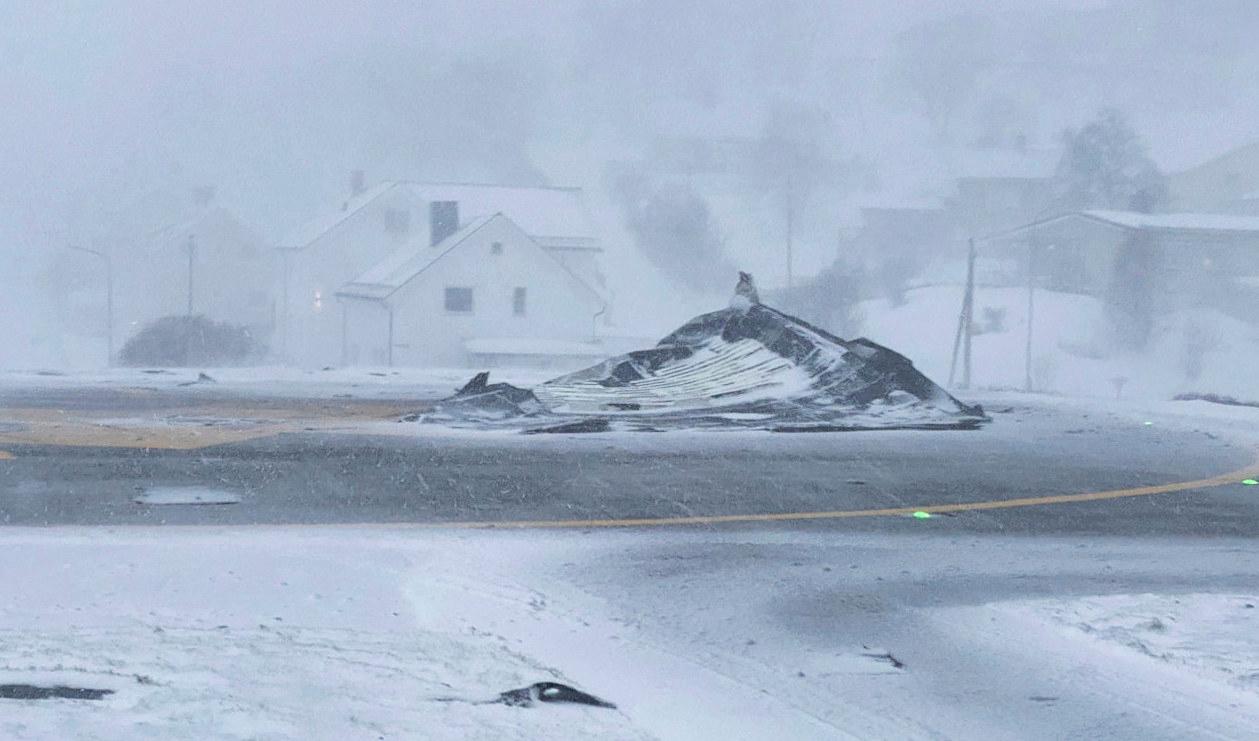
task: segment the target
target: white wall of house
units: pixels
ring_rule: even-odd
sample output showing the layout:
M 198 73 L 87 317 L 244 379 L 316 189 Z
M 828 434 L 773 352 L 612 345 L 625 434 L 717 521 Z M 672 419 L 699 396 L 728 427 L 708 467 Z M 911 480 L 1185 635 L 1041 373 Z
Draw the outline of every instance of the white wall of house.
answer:
M 300 249 L 283 250 L 280 329 L 277 346 L 280 356 L 289 362 L 306 367 L 319 367 L 340 363 L 341 313 L 333 297 L 338 289 L 408 242 L 428 233 L 427 211 L 405 188 L 391 188 L 359 207 L 351 201 L 343 219 L 332 218 L 326 230 Z
M 505 217 L 498 216 L 465 238 L 460 244 L 381 301 L 344 299 L 346 363 L 375 364 L 390 358 L 388 344 L 390 315 L 392 311 L 393 364 L 400 366 L 463 366 L 469 362 L 465 342 L 472 339 L 515 338 L 580 341 L 592 339 L 596 314 L 603 308 L 603 300 Z M 469 311 L 450 309 L 447 305 L 447 288 L 471 289 L 472 305 Z M 516 289 L 524 289 L 523 314 L 517 313 Z
M 342 287 L 406 244 L 427 248 L 431 241 L 430 211 L 433 200 L 457 201 L 461 226 L 477 217 L 500 211 L 553 236 L 555 257 L 565 262 L 592 287 L 601 291 L 600 248 L 592 236 L 580 199 L 580 191 L 565 189 L 402 183 L 384 183 L 348 200 L 343 210 L 306 227 L 285 240 L 292 248 L 283 250 L 285 265 L 280 293 L 279 329 L 274 345 L 282 359 L 301 366 L 318 367 L 340 363 L 343 350 L 341 339 L 342 310 L 333 297 Z M 510 335 L 510 327 L 498 334 Z M 513 207 L 522 213 L 514 217 Z M 361 313 L 347 307 L 347 313 Z

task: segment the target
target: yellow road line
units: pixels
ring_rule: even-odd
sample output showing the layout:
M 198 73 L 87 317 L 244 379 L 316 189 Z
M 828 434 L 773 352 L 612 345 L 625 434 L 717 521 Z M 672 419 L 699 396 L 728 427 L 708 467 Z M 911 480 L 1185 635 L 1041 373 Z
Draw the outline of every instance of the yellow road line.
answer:
M 1109 500 L 1210 488 L 1239 483 L 1242 479 L 1259 475 L 1259 456 L 1249 466 L 1233 472 L 1198 480 L 1084 493 L 958 503 L 849 510 L 646 518 L 564 520 L 474 521 L 443 523 L 416 523 L 421 527 L 460 529 L 500 529 L 621 528 L 803 521 L 910 515 L 919 511 L 936 514 Z
M 286 432 L 299 432 L 308 428 L 337 431 L 341 425 L 351 427 L 356 422 L 393 419 L 402 413 L 395 405 L 371 403 L 299 402 L 291 404 L 262 404 L 255 406 L 213 404 L 146 410 L 143 416 L 122 417 L 111 411 L 65 411 L 42 408 L 18 408 L 5 410 L 5 420 L 19 424 L 17 431 L 0 432 L 0 443 L 85 447 L 101 447 L 188 450 L 267 437 Z M 328 417 L 328 409 L 335 409 L 335 417 Z
M 42 409 L 7 410 L 10 416 L 27 424 L 22 432 L 0 433 L 0 443 L 32 443 L 53 445 L 192 449 L 306 429 L 335 430 L 341 422 L 393 418 L 398 408 L 383 404 L 345 405 L 339 410 L 343 416 L 333 421 L 319 415 L 330 406 L 342 406 L 325 401 L 265 409 L 218 406 L 214 408 L 161 410 L 166 413 L 193 417 L 199 412 L 213 416 L 230 410 L 234 419 L 255 421 L 256 426 L 232 428 L 191 426 L 152 427 L 148 420 L 114 420 L 85 418 L 69 419 L 61 412 Z M 388 526 L 451 529 L 501 529 L 622 528 L 804 521 L 911 515 L 919 511 L 937 514 L 1120 499 L 1210 488 L 1233 484 L 1247 478 L 1259 478 L 1259 457 L 1248 466 L 1233 472 L 1197 480 L 1094 492 L 957 503 L 929 504 L 869 509 L 667 517 L 551 520 L 470 521 L 439 523 L 396 523 Z M 295 412 L 301 415 L 282 422 L 258 419 L 260 411 L 282 419 Z M 0 449 L 0 459 L 13 459 L 13 454 Z
M 9 452 L 4 450 L 0 450 L 0 460 L 6 460 L 13 459 L 14 455 Z

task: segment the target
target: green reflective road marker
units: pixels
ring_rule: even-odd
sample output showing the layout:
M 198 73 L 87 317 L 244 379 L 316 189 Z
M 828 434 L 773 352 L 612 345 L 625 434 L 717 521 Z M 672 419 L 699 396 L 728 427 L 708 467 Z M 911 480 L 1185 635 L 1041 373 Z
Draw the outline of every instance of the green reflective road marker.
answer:
M 1144 427 L 1145 426 L 1152 426 L 1153 424 L 1154 423 L 1150 421 L 1147 421 L 1143 422 Z
M 931 513 L 924 511 L 915 511 L 912 516 L 918 519 L 927 519 L 932 517 Z
M 1259 480 L 1249 478 L 1241 481 L 1242 484 L 1249 486 L 1259 485 Z

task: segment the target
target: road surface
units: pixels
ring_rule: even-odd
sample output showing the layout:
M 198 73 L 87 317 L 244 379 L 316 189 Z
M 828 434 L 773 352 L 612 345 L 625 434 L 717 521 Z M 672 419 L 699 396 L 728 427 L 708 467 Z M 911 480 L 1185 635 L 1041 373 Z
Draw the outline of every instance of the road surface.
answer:
M 261 596 L 283 579 L 276 616 L 290 626 L 350 620 L 340 607 L 283 596 L 328 591 L 326 584 L 302 590 L 313 569 L 255 559 L 246 576 L 213 539 L 220 533 L 245 550 L 309 549 L 330 574 L 347 562 L 406 573 L 418 624 L 494 640 L 621 704 L 631 726 L 662 738 L 995 738 L 1235 738 L 1259 724 L 1259 695 L 1244 682 L 1212 683 L 1164 656 L 1054 632 L 1025 616 L 1042 600 L 1072 611 L 1082 598 L 1237 594 L 1238 620 L 1259 583 L 1259 488 L 1241 483 L 1256 470 L 1258 410 L 1233 410 L 1225 417 L 1184 415 L 1171 405 L 1089 404 L 1017 395 L 980 395 L 994 422 L 973 432 L 626 434 L 531 436 L 443 431 L 395 421 L 423 399 L 314 400 L 196 391 L 27 390 L 6 392 L 0 412 L 0 514 L 16 555 L 44 548 L 49 576 L 69 568 L 60 539 L 106 539 L 104 560 L 127 572 L 86 582 L 57 602 L 59 609 L 114 609 L 129 582 L 169 586 L 127 598 L 127 606 L 190 620 L 230 620 L 168 589 L 186 577 L 166 558 L 135 559 L 139 548 L 210 554 L 197 578 L 230 582 Z M 152 505 L 134 500 L 160 487 L 197 487 L 231 493 L 240 501 L 219 505 Z M 23 609 L 17 600 L 0 610 L 12 620 Z

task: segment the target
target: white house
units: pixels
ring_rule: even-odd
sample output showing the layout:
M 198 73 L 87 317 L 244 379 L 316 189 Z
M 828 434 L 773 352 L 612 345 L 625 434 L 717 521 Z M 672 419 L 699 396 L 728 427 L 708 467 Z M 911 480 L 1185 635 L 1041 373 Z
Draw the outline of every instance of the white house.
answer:
M 421 238 L 407 244 L 336 292 L 341 311 L 341 363 L 348 364 L 447 366 L 540 363 L 573 365 L 600 357 L 605 353 L 595 341 L 596 326 L 607 307 L 601 294 L 504 214 L 499 213 L 474 219 L 432 246 Z
M 556 275 L 577 280 L 598 297 L 606 319 L 610 301 L 600 269 L 602 250 L 584 205 L 580 189 L 392 181 L 364 189 L 360 173 L 352 179 L 351 195 L 337 210 L 301 227 L 282 242 L 279 330 L 276 345 L 282 359 L 301 365 L 318 366 L 350 362 L 389 362 L 389 351 L 377 359 L 361 344 L 357 358 L 343 342 L 343 321 L 349 321 L 348 303 L 344 317 L 334 298 L 339 292 L 349 296 L 355 291 L 342 291 L 346 284 L 372 277 L 380 265 L 405 261 L 405 255 L 423 255 L 472 222 L 469 217 L 502 213 L 547 257 Z M 525 324 L 541 321 L 546 284 L 536 280 L 528 300 L 537 307 Z M 403 353 L 392 356 L 395 363 L 424 363 L 453 362 L 452 358 Z M 564 334 L 564 338 L 585 339 L 591 334 L 590 316 L 585 316 L 580 334 Z M 459 322 L 458 317 L 437 313 L 423 319 Z M 406 317 L 402 321 L 419 321 L 419 317 Z

